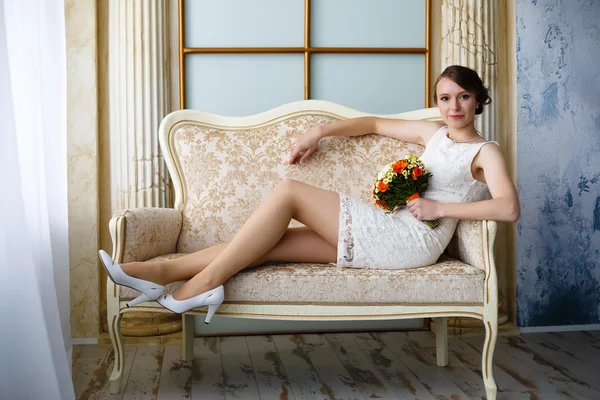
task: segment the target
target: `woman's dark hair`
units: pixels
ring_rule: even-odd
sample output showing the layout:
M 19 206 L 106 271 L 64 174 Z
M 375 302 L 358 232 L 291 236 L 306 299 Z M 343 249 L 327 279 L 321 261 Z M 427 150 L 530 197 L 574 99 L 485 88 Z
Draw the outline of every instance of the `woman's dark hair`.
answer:
M 445 77 L 450 79 L 464 89 L 474 93 L 478 104 L 475 111 L 477 115 L 482 113 L 484 105 L 490 104 L 492 101 L 488 93 L 488 88 L 484 86 L 483 82 L 475 70 L 459 65 L 453 65 L 448 67 L 440 74 L 435 83 L 433 99 L 435 104 L 437 105 L 437 85 L 440 80 Z

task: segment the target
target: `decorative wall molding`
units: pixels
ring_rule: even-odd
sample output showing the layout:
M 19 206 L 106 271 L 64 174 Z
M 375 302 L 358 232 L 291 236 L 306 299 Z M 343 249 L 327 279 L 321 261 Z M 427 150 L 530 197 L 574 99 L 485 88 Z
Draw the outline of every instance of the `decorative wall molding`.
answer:
M 502 148 L 506 146 L 506 131 L 503 135 L 499 130 L 508 128 L 500 123 L 500 105 L 505 104 L 509 89 L 507 86 L 504 93 L 497 93 L 497 82 L 503 82 L 503 77 L 498 74 L 507 72 L 498 70 L 500 49 L 498 29 L 505 16 L 498 1 L 494 0 L 440 0 L 441 14 L 440 72 L 450 65 L 459 64 L 473 69 L 478 72 L 484 83 L 489 89 L 492 103 L 485 107 L 485 111 L 475 119 L 475 127 L 487 140 L 499 142 Z M 496 250 L 497 255 L 499 290 L 499 311 L 498 320 L 499 324 L 514 320 L 514 297 L 508 294 L 508 284 L 513 281 L 511 277 L 514 272 L 514 241 L 507 232 L 506 224 L 500 225 Z M 502 117 L 507 117 L 506 109 Z
M 76 338 L 85 338 L 96 337 L 99 331 L 98 310 L 99 306 L 98 289 L 99 285 L 97 247 L 99 232 L 98 218 L 99 208 L 97 191 L 99 179 L 98 156 L 98 106 L 97 11 L 96 2 L 85 2 L 73 0 L 66 0 L 64 4 L 67 67 L 67 131 L 69 238 L 70 304 L 71 335 Z
M 170 79 L 169 56 L 168 3 L 163 1 L 108 0 L 108 21 L 110 144 L 111 188 L 112 212 L 122 208 L 145 207 L 168 207 L 171 203 L 171 193 L 168 173 L 159 147 L 158 128 L 162 119 L 170 110 Z
M 441 70 L 450 65 L 459 64 L 476 70 L 490 90 L 492 101 L 497 95 L 496 89 L 497 75 L 497 35 L 496 28 L 498 20 L 496 10 L 498 5 L 496 0 L 441 0 L 441 14 L 442 32 L 441 43 Z M 499 101 L 493 101 L 476 120 L 476 127 L 487 140 L 498 140 L 498 127 L 496 122 Z
M 172 207 L 172 193 L 169 175 L 159 146 L 158 129 L 162 120 L 170 111 L 170 61 L 169 2 L 153 0 L 108 0 L 108 79 L 110 190 L 111 214 L 120 209 L 143 207 Z M 155 335 L 159 332 L 170 333 L 175 325 L 177 330 L 181 330 L 181 317 L 175 314 L 152 326 L 154 330 L 148 334 L 147 319 L 154 316 L 132 314 L 121 321 L 121 327 L 131 336 Z M 102 314 L 103 327 L 105 321 Z

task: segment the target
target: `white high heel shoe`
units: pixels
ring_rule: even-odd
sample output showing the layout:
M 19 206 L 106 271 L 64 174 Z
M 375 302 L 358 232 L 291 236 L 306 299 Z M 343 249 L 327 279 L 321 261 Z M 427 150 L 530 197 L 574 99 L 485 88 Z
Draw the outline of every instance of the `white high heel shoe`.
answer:
M 208 324 L 217 310 L 224 300 L 224 288 L 221 284 L 221 286 L 185 300 L 175 300 L 172 295 L 166 294 L 158 298 L 157 302 L 166 308 L 175 313 L 181 314 L 192 309 L 203 306 L 208 306 L 207 314 L 205 319 L 205 323 Z
M 127 303 L 127 307 L 131 307 L 135 305 L 146 301 L 155 300 L 164 292 L 164 286 L 145 280 L 144 280 L 127 275 L 122 269 L 119 264 L 114 261 L 106 251 L 100 250 L 99 252 L 100 258 L 107 272 L 110 279 L 116 284 L 134 289 L 142 293 L 141 295 Z

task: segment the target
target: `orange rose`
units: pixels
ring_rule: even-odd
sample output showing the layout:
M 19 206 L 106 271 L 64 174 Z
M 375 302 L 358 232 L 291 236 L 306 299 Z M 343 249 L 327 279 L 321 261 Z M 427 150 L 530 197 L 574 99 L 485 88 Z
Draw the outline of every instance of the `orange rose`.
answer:
M 413 180 L 417 180 L 418 177 L 423 175 L 421 174 L 423 173 L 421 169 L 417 167 L 415 167 L 412 171 L 412 176 Z
M 387 190 L 390 184 L 387 184 L 382 181 L 381 181 L 379 182 L 378 183 L 378 189 L 382 192 L 388 191 Z
M 412 195 L 408 197 L 407 202 L 408 202 L 417 198 L 420 198 L 420 194 L 418 193 L 413 193 Z
M 400 160 L 398 161 L 392 165 L 393 171 L 397 173 L 401 173 L 408 165 L 408 161 L 407 163 L 405 160 Z

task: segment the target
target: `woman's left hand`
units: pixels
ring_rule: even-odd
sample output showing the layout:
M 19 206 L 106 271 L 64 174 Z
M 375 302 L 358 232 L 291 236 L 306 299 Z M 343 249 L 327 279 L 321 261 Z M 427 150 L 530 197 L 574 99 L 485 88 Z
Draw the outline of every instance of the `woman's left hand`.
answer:
M 409 211 L 413 216 L 419 220 L 424 221 L 429 221 L 441 218 L 440 207 L 440 203 L 430 199 L 422 198 L 418 198 L 408 202 L 407 205 Z

